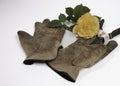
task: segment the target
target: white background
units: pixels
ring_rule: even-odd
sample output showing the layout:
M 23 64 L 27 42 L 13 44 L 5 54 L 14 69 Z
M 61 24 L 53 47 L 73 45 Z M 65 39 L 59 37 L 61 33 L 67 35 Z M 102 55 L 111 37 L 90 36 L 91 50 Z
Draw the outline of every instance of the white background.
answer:
M 74 7 L 77 5 L 82 3 L 84 5 L 88 6 L 91 10 L 91 14 L 102 16 L 105 20 L 104 29 L 106 32 L 110 32 L 115 29 L 119 27 L 120 27 L 120 1 L 118 0 L 0 0 L 0 86 L 120 86 L 120 36 L 119 36 L 113 39 L 118 42 L 118 47 L 103 60 L 94 66 L 88 69 L 85 69 L 81 71 L 76 82 L 72 83 L 62 78 L 53 71 L 45 64 L 34 64 L 30 66 L 25 65 L 22 63 L 26 56 L 22 48 L 21 48 L 19 40 L 17 35 L 17 31 L 22 30 L 23 30 L 31 34 L 33 34 L 34 30 L 34 25 L 35 21 L 41 21 L 46 18 L 53 19 L 57 18 L 57 16 L 61 13 L 65 13 L 65 7 Z M 76 40 L 75 39 L 70 32 L 66 32 L 65 36 L 62 43 L 64 47 L 71 43 Z

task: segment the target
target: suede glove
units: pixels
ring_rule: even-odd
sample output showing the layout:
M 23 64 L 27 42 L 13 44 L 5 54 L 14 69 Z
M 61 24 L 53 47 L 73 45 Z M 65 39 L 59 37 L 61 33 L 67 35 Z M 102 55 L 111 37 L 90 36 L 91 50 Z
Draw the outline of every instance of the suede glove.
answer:
M 24 64 L 28 64 L 29 65 L 33 63 L 38 61 L 39 62 L 51 61 L 52 60 L 56 58 L 57 52 L 57 51 L 59 47 L 65 31 L 63 28 L 48 28 L 47 26 L 49 22 L 49 21 L 50 20 L 46 19 L 42 22 L 44 23 L 36 22 L 35 25 L 35 31 L 33 36 L 32 36 L 27 33 L 23 31 L 18 31 L 19 40 L 20 40 L 22 48 L 23 48 L 27 56 L 28 57 L 24 60 Z
M 94 38 L 88 39 L 78 38 L 77 41 L 76 41 L 67 47 L 63 49 L 60 49 L 59 51 L 56 59 L 52 61 L 47 63 L 50 68 L 51 68 L 60 75 L 64 78 L 72 82 L 75 82 L 76 80 L 80 70 L 84 68 L 88 68 L 92 66 L 98 62 L 111 52 L 113 49 L 117 47 L 117 45 L 116 41 L 111 41 L 106 45 L 100 44 L 102 43 L 98 44 L 94 44 L 93 42 L 96 38 L 95 36 Z

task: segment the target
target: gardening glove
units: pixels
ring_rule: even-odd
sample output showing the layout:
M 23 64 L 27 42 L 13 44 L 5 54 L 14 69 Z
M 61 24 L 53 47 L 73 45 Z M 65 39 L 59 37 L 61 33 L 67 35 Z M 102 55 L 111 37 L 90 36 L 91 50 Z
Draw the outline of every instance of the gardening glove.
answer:
M 42 22 L 44 23 L 36 22 L 35 25 L 35 31 L 33 36 L 32 36 L 27 33 L 23 31 L 18 31 L 18 34 L 20 42 L 21 42 L 21 46 L 22 46 L 27 56 L 28 57 L 24 60 L 24 64 L 31 64 L 38 61 L 43 62 L 52 60 L 56 58 L 57 52 L 57 51 L 59 47 L 65 31 L 63 28 L 48 28 L 47 26 L 49 22 L 49 21 L 50 20 L 46 19 Z
M 52 61 L 47 63 L 50 68 L 51 68 L 60 75 L 64 78 L 70 81 L 75 82 L 80 70 L 84 68 L 87 68 L 92 66 L 98 62 L 111 52 L 113 49 L 117 47 L 117 45 L 116 41 L 110 41 L 107 45 L 99 44 L 93 44 L 93 42 L 96 38 L 95 36 L 94 38 L 88 39 L 78 38 L 77 41 L 76 41 L 67 47 L 63 49 L 60 49 L 57 56 L 55 60 Z

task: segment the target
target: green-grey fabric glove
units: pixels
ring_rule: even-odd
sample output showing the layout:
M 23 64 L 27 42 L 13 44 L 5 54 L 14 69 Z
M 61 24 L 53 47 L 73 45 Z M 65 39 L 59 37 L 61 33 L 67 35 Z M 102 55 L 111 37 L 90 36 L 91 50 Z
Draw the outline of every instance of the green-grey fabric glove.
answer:
M 113 49 L 117 47 L 117 45 L 116 41 L 110 41 L 107 45 L 99 44 L 94 44 L 93 41 L 97 38 L 95 37 L 90 39 L 77 38 L 79 39 L 67 47 L 63 49 L 60 49 L 57 56 L 55 60 L 52 61 L 47 63 L 49 67 L 50 67 L 56 72 L 62 76 L 64 78 L 70 81 L 75 82 L 79 73 L 80 70 L 84 68 L 87 68 L 92 66 L 98 62 L 111 52 Z
M 33 36 L 32 36 L 27 33 L 23 31 L 18 31 L 18 33 L 19 39 L 24 50 L 27 56 L 27 57 L 24 62 L 24 64 L 31 64 L 38 61 L 41 62 L 50 61 L 56 58 L 57 52 L 59 47 L 65 31 L 64 28 L 48 28 L 47 26 L 49 22 L 49 21 L 50 20 L 46 19 L 42 22 L 44 23 L 36 22 L 35 25 L 35 31 Z

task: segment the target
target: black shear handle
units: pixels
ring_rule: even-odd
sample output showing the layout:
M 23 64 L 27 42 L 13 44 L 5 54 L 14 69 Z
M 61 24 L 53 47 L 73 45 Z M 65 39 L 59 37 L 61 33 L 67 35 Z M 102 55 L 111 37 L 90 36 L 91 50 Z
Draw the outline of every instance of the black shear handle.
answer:
M 120 34 L 120 28 L 117 29 L 113 31 L 109 34 L 110 38 L 110 39 Z

